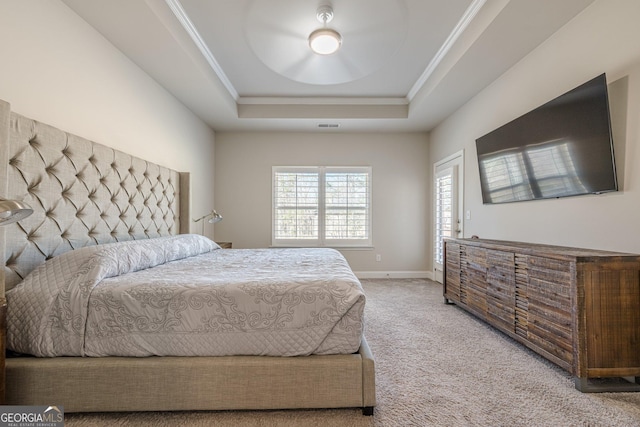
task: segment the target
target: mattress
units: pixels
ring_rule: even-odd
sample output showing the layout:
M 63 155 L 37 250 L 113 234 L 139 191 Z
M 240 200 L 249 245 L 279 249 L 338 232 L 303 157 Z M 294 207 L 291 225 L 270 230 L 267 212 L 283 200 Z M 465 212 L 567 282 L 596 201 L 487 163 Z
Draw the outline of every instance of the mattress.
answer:
M 340 252 L 326 248 L 292 249 L 223 249 L 207 238 L 197 235 L 183 235 L 170 237 L 93 246 L 66 253 L 51 259 L 36 269 L 17 286 L 7 293 L 8 305 L 7 347 L 16 352 L 42 357 L 69 356 L 216 356 L 239 355 L 295 356 L 314 354 L 346 354 L 358 351 L 364 327 L 363 317 L 365 298 L 361 285 Z

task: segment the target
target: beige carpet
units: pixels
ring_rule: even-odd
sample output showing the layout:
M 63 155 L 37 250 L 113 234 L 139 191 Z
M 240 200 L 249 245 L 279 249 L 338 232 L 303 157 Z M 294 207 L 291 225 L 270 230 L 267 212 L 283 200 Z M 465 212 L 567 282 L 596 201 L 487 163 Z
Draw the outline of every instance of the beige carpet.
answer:
M 366 337 L 376 358 L 377 404 L 374 417 L 363 417 L 360 410 L 207 412 L 96 414 L 66 414 L 67 427 L 85 426 L 232 426 L 509 426 L 640 426 L 640 393 L 618 393 L 584 394 L 576 391 L 568 374 L 454 306 L 444 304 L 439 283 L 422 280 L 362 280 L 368 300 Z

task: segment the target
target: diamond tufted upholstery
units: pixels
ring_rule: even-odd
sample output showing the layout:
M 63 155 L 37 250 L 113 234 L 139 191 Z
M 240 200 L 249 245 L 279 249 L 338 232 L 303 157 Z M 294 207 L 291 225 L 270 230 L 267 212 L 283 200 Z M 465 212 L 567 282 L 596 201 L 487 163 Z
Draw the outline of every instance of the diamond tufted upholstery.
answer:
M 33 215 L 3 230 L 5 243 L 4 252 L 6 288 L 10 289 L 35 267 L 51 257 L 76 248 L 97 244 L 178 234 L 179 230 L 179 173 L 16 114 L 10 111 L 8 120 L 0 116 L 0 132 L 4 132 L 4 137 L 0 136 L 0 177 L 7 181 L 0 186 L 0 198 L 23 200 L 34 209 Z M 6 116 L 8 108 L 4 108 L 2 115 Z M 4 128 L 8 123 L 8 136 Z

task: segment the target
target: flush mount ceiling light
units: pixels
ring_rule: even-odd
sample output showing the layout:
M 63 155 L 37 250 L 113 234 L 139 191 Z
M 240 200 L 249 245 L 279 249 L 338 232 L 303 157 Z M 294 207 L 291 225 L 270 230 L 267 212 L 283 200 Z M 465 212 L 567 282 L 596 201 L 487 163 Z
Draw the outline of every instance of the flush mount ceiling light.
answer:
M 385 67 L 408 39 L 409 0 L 386 0 L 382 1 L 362 0 L 341 1 L 339 5 L 333 6 L 333 19 L 324 26 L 324 8 L 319 9 L 321 18 L 316 22 L 318 6 L 333 5 L 336 0 L 297 1 L 287 0 L 250 0 L 246 13 L 245 29 L 247 42 L 253 53 L 266 67 L 278 74 L 296 82 L 317 86 L 336 85 L 352 82 L 374 73 Z M 342 44 L 337 52 L 323 55 L 314 53 L 310 47 L 309 39 L 312 31 L 330 28 L 338 31 L 342 37 Z
M 308 39 L 311 50 L 315 53 L 321 55 L 329 55 L 335 53 L 340 48 L 342 41 L 341 35 L 335 30 L 326 27 L 326 24 L 333 19 L 333 8 L 327 4 L 318 8 L 316 16 L 319 21 L 324 24 L 324 28 L 318 29 L 314 31 L 310 34 Z

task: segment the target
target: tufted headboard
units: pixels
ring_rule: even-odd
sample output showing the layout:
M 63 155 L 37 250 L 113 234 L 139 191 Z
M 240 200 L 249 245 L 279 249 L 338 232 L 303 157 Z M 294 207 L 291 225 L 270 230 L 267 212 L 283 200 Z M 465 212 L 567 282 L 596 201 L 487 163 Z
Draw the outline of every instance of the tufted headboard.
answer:
M 11 289 L 28 273 L 47 259 L 70 250 L 97 244 L 136 239 L 143 239 L 188 232 L 189 220 L 179 222 L 180 217 L 189 218 L 188 176 L 71 134 L 12 112 L 8 103 L 0 101 L 0 198 L 22 200 L 35 210 L 30 217 L 0 229 L 0 254 L 4 262 L 4 274 L 7 289 Z

